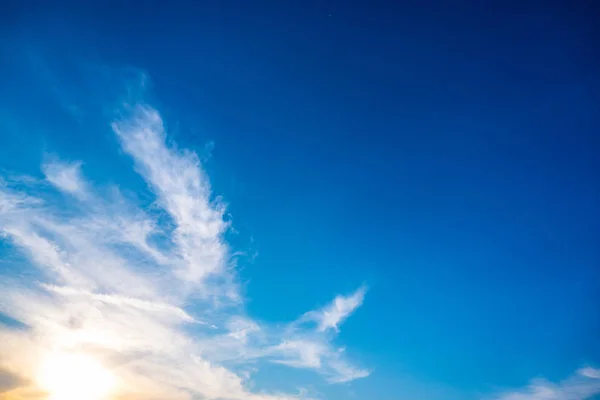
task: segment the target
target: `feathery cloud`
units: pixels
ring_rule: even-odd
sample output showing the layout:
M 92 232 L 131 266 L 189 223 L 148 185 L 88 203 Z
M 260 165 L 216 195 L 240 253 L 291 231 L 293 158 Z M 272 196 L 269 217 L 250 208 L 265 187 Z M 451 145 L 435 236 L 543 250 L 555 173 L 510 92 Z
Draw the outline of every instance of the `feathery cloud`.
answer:
M 361 306 L 367 289 L 363 286 L 357 290 L 352 294 L 348 296 L 344 296 L 338 295 L 332 303 L 320 310 L 311 312 L 306 314 L 307 318 L 317 321 L 319 331 L 323 332 L 329 329 L 334 329 L 335 331 L 339 331 L 339 325 L 355 311 L 360 306 Z
M 167 145 L 167 136 L 160 113 L 146 103 L 122 106 L 120 116 L 111 126 L 126 154 L 132 157 L 136 171 L 141 175 L 156 198 L 152 209 L 145 209 L 124 197 L 116 186 L 107 189 L 86 181 L 82 163 L 55 159 L 42 165 L 45 181 L 32 180 L 25 186 L 6 180 L 0 182 L 0 227 L 3 239 L 28 260 L 4 271 L 0 285 L 0 312 L 23 324 L 25 328 L 19 329 L 0 324 L 0 368 L 8 368 L 30 385 L 11 389 L 10 398 L 16 398 L 31 390 L 36 393 L 37 371 L 45 356 L 55 352 L 88 354 L 101 362 L 118 379 L 114 394 L 124 399 L 176 399 L 289 400 L 309 397 L 305 392 L 294 394 L 264 393 L 251 390 L 250 376 L 244 372 L 243 365 L 260 366 L 261 362 L 314 370 L 333 383 L 365 377 L 368 372 L 349 364 L 342 349 L 335 347 L 328 330 L 338 331 L 341 324 L 363 301 L 365 289 L 361 288 L 348 297 L 338 296 L 330 305 L 282 327 L 257 322 L 245 313 L 230 249 L 223 236 L 230 226 L 224 219 L 225 205 L 212 195 L 208 179 L 196 154 Z M 304 317 L 318 323 L 313 328 L 302 323 Z

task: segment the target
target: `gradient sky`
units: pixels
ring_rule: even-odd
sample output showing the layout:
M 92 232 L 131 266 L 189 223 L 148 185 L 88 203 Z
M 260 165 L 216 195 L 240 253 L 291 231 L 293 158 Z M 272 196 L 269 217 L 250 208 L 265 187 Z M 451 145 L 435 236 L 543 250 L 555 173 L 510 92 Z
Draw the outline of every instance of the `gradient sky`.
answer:
M 293 1 L 105 2 L 74 2 L 51 6 L 36 2 L 2 2 L 0 12 L 0 399 L 13 399 L 35 386 L 35 363 L 49 350 L 90 352 L 124 380 L 124 398 L 197 399 L 273 400 L 277 399 L 438 400 L 591 400 L 600 393 L 600 82 L 600 13 L 592 1 L 408 1 L 390 2 Z M 128 327 L 128 317 L 140 323 Z

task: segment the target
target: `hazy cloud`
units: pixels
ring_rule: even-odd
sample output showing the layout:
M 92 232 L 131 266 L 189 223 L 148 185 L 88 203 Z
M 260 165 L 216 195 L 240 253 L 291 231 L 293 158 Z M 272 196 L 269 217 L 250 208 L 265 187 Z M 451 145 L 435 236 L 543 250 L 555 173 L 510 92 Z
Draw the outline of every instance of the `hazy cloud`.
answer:
M 53 161 L 42 166 L 42 169 L 48 181 L 60 190 L 74 194 L 82 194 L 85 190 L 85 183 L 81 174 L 81 162 L 65 163 L 58 161 Z
M 590 399 L 594 396 L 600 393 L 600 370 L 591 367 L 587 367 L 579 370 L 570 377 L 559 383 L 553 383 L 543 379 L 535 379 L 525 388 L 520 390 L 507 392 L 493 398 L 497 400 L 583 400 Z

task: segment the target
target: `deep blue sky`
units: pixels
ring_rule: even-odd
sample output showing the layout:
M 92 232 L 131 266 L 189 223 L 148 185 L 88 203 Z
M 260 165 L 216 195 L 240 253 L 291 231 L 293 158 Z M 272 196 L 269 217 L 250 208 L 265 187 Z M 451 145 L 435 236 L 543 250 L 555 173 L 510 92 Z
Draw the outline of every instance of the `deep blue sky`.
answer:
M 499 387 L 520 387 L 538 375 L 559 381 L 581 366 L 600 363 L 600 65 L 598 11 L 590 1 L 527 1 L 270 2 L 264 1 L 166 2 L 162 5 L 122 2 L 93 6 L 2 5 L 2 115 L 5 120 L 0 142 L 2 168 L 22 169 L 23 159 L 39 159 L 44 151 L 55 151 L 88 160 L 90 174 L 119 169 L 119 159 L 106 161 L 112 139 L 102 133 L 74 136 L 75 124 L 62 121 L 35 87 L 49 79 L 31 58 L 32 51 L 48 63 L 54 85 L 73 87 L 72 101 L 87 78 L 74 72 L 77 64 L 129 65 L 144 69 L 152 79 L 153 90 L 178 144 L 202 152 L 208 140 L 216 145 L 206 166 L 216 193 L 224 195 L 238 233 L 230 240 L 258 257 L 242 261 L 249 312 L 270 321 L 286 320 L 329 300 L 331 291 L 345 293 L 364 283 L 371 287 L 363 306 L 347 323 L 340 338 L 374 369 L 373 375 L 352 385 L 357 398 L 396 399 L 406 380 L 415 394 L 423 384 L 455 390 L 464 398 Z M 19 126 L 19 109 L 27 105 L 38 112 L 26 131 L 8 134 L 8 126 Z M 346 398 L 347 393 L 336 387 L 331 398 Z M 53 133 L 33 128 L 56 123 Z M 24 142 L 40 144 L 23 150 Z

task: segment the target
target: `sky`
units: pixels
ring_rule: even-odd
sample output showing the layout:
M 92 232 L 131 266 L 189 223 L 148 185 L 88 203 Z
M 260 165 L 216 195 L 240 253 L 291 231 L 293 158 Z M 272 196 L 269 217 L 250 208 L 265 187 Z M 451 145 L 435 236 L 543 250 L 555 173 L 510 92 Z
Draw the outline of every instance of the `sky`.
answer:
M 600 91 L 599 10 L 593 1 L 397 1 L 172 1 L 166 2 L 68 2 L 4 1 L 0 7 L 0 400 L 102 400 L 600 400 Z

